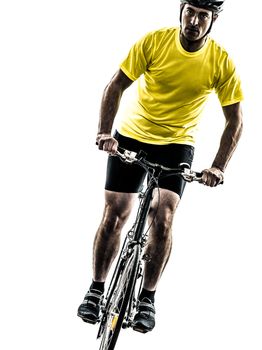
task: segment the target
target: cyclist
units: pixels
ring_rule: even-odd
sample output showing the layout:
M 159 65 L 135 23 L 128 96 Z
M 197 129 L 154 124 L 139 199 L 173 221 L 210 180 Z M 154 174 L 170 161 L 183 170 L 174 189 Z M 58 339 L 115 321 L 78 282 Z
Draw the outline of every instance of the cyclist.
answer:
M 242 115 L 240 102 L 243 98 L 241 83 L 233 63 L 224 49 L 213 40 L 208 35 L 222 8 L 224 1 L 208 0 L 181 0 L 180 19 L 180 28 L 166 28 L 148 33 L 134 45 L 105 89 L 103 94 L 97 138 L 98 148 L 112 154 L 116 152 L 118 146 L 134 151 L 145 150 L 149 161 L 159 163 L 172 168 L 183 162 L 192 163 L 196 130 L 208 95 L 214 90 L 218 96 L 226 121 L 219 148 L 210 168 L 203 170 L 202 183 L 208 186 L 215 187 L 223 180 L 226 167 L 238 143 L 242 129 Z M 94 240 L 93 257 L 93 281 L 78 311 L 78 315 L 86 322 L 95 323 L 99 316 L 100 303 L 104 290 L 104 284 L 111 265 L 118 251 L 121 230 L 130 213 L 135 196 L 144 180 L 145 172 L 137 165 L 126 165 L 117 158 L 109 155 L 105 188 L 105 207 L 102 219 Z M 171 227 L 175 212 L 183 193 L 185 181 L 178 177 L 167 177 L 159 182 L 160 190 L 160 200 L 155 196 L 149 215 L 153 221 L 146 250 L 151 259 L 145 263 L 144 283 L 134 320 L 134 329 L 143 332 L 151 331 L 155 325 L 155 314 L 154 297 L 157 285 L 170 255 L 172 243 Z M 111 131 L 123 91 L 139 78 L 137 99 L 124 116 L 113 136 Z

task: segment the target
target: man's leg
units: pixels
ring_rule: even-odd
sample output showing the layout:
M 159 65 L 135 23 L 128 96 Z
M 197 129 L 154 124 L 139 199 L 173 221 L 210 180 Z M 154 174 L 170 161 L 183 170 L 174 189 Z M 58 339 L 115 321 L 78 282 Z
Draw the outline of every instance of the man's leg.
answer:
M 121 231 L 131 211 L 136 194 L 130 193 L 124 193 L 108 191 L 106 189 L 105 194 L 105 206 L 101 223 L 100 224 L 95 237 L 93 247 L 93 281 L 82 303 L 78 309 L 78 314 L 85 322 L 96 323 L 99 317 L 100 307 L 100 302 L 102 298 L 104 290 L 104 283 L 110 268 L 119 250 L 120 238 Z
M 172 245 L 172 223 L 175 212 L 180 200 L 179 195 L 171 191 L 164 189 L 160 189 L 160 199 L 159 199 L 156 191 L 150 212 L 149 223 L 152 224 L 149 236 L 149 238 L 146 250 L 146 254 L 150 257 L 150 261 L 145 263 L 144 288 L 150 291 L 155 291 L 158 283 L 170 256 Z
M 95 237 L 93 248 L 93 280 L 95 281 L 104 282 L 111 266 L 119 250 L 120 238 L 121 231 L 128 218 L 132 208 L 136 195 L 132 193 L 124 193 L 105 191 L 105 206 L 103 216 Z
M 172 244 L 172 225 L 174 214 L 179 203 L 180 199 L 179 195 L 171 191 L 163 189 L 160 189 L 160 198 L 159 198 L 156 190 L 149 216 L 149 225 L 151 225 L 148 242 L 145 253 L 147 254 L 150 260 L 145 262 L 144 281 L 142 292 L 139 297 L 138 312 L 134 319 L 134 329 L 143 332 L 151 331 L 155 325 L 155 319 L 154 296 L 157 285 L 168 261 L 171 252 Z

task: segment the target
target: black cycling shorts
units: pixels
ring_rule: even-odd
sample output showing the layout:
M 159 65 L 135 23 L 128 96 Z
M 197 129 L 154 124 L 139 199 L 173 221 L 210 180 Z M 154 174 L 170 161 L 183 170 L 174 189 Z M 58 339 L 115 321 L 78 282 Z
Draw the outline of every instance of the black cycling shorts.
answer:
M 187 163 L 191 166 L 194 154 L 194 147 L 189 145 L 179 144 L 157 145 L 144 143 L 122 135 L 116 131 L 114 136 L 118 141 L 120 147 L 131 151 L 138 152 L 141 150 L 147 154 L 146 159 L 150 162 L 157 163 L 170 168 L 174 168 L 178 167 L 180 163 Z M 123 162 L 117 157 L 113 156 L 109 156 L 108 158 L 105 189 L 110 191 L 130 193 L 136 193 L 141 190 L 146 174 L 145 170 L 137 164 L 127 164 Z M 186 182 L 179 176 L 174 175 L 166 177 L 160 178 L 159 183 L 159 187 L 161 188 L 170 190 L 176 193 L 181 197 L 182 197 Z

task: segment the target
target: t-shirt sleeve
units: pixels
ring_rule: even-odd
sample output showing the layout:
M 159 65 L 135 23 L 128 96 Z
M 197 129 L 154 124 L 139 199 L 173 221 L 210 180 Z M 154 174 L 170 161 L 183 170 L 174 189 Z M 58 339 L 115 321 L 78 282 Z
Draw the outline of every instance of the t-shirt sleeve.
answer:
M 239 102 L 244 99 L 240 78 L 236 71 L 235 65 L 227 54 L 219 65 L 219 73 L 217 81 L 215 86 L 215 90 L 218 96 L 221 106 L 225 106 L 233 104 Z
M 120 68 L 130 79 L 134 81 L 140 77 L 148 68 L 151 64 L 153 52 L 153 33 L 148 33 L 133 45 L 129 52 L 127 56 L 120 65 Z

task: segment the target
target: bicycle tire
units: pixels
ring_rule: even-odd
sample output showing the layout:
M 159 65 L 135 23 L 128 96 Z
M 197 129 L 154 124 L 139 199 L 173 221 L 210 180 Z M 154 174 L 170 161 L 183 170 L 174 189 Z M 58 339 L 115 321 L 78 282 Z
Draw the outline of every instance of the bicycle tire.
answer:
M 122 272 L 117 281 L 115 290 L 112 296 L 108 306 L 108 310 L 105 311 L 107 314 L 101 341 L 99 350 L 114 350 L 122 325 L 129 302 L 134 289 L 138 271 L 139 266 L 140 246 L 134 245 L 133 251 L 131 255 L 127 260 Z

